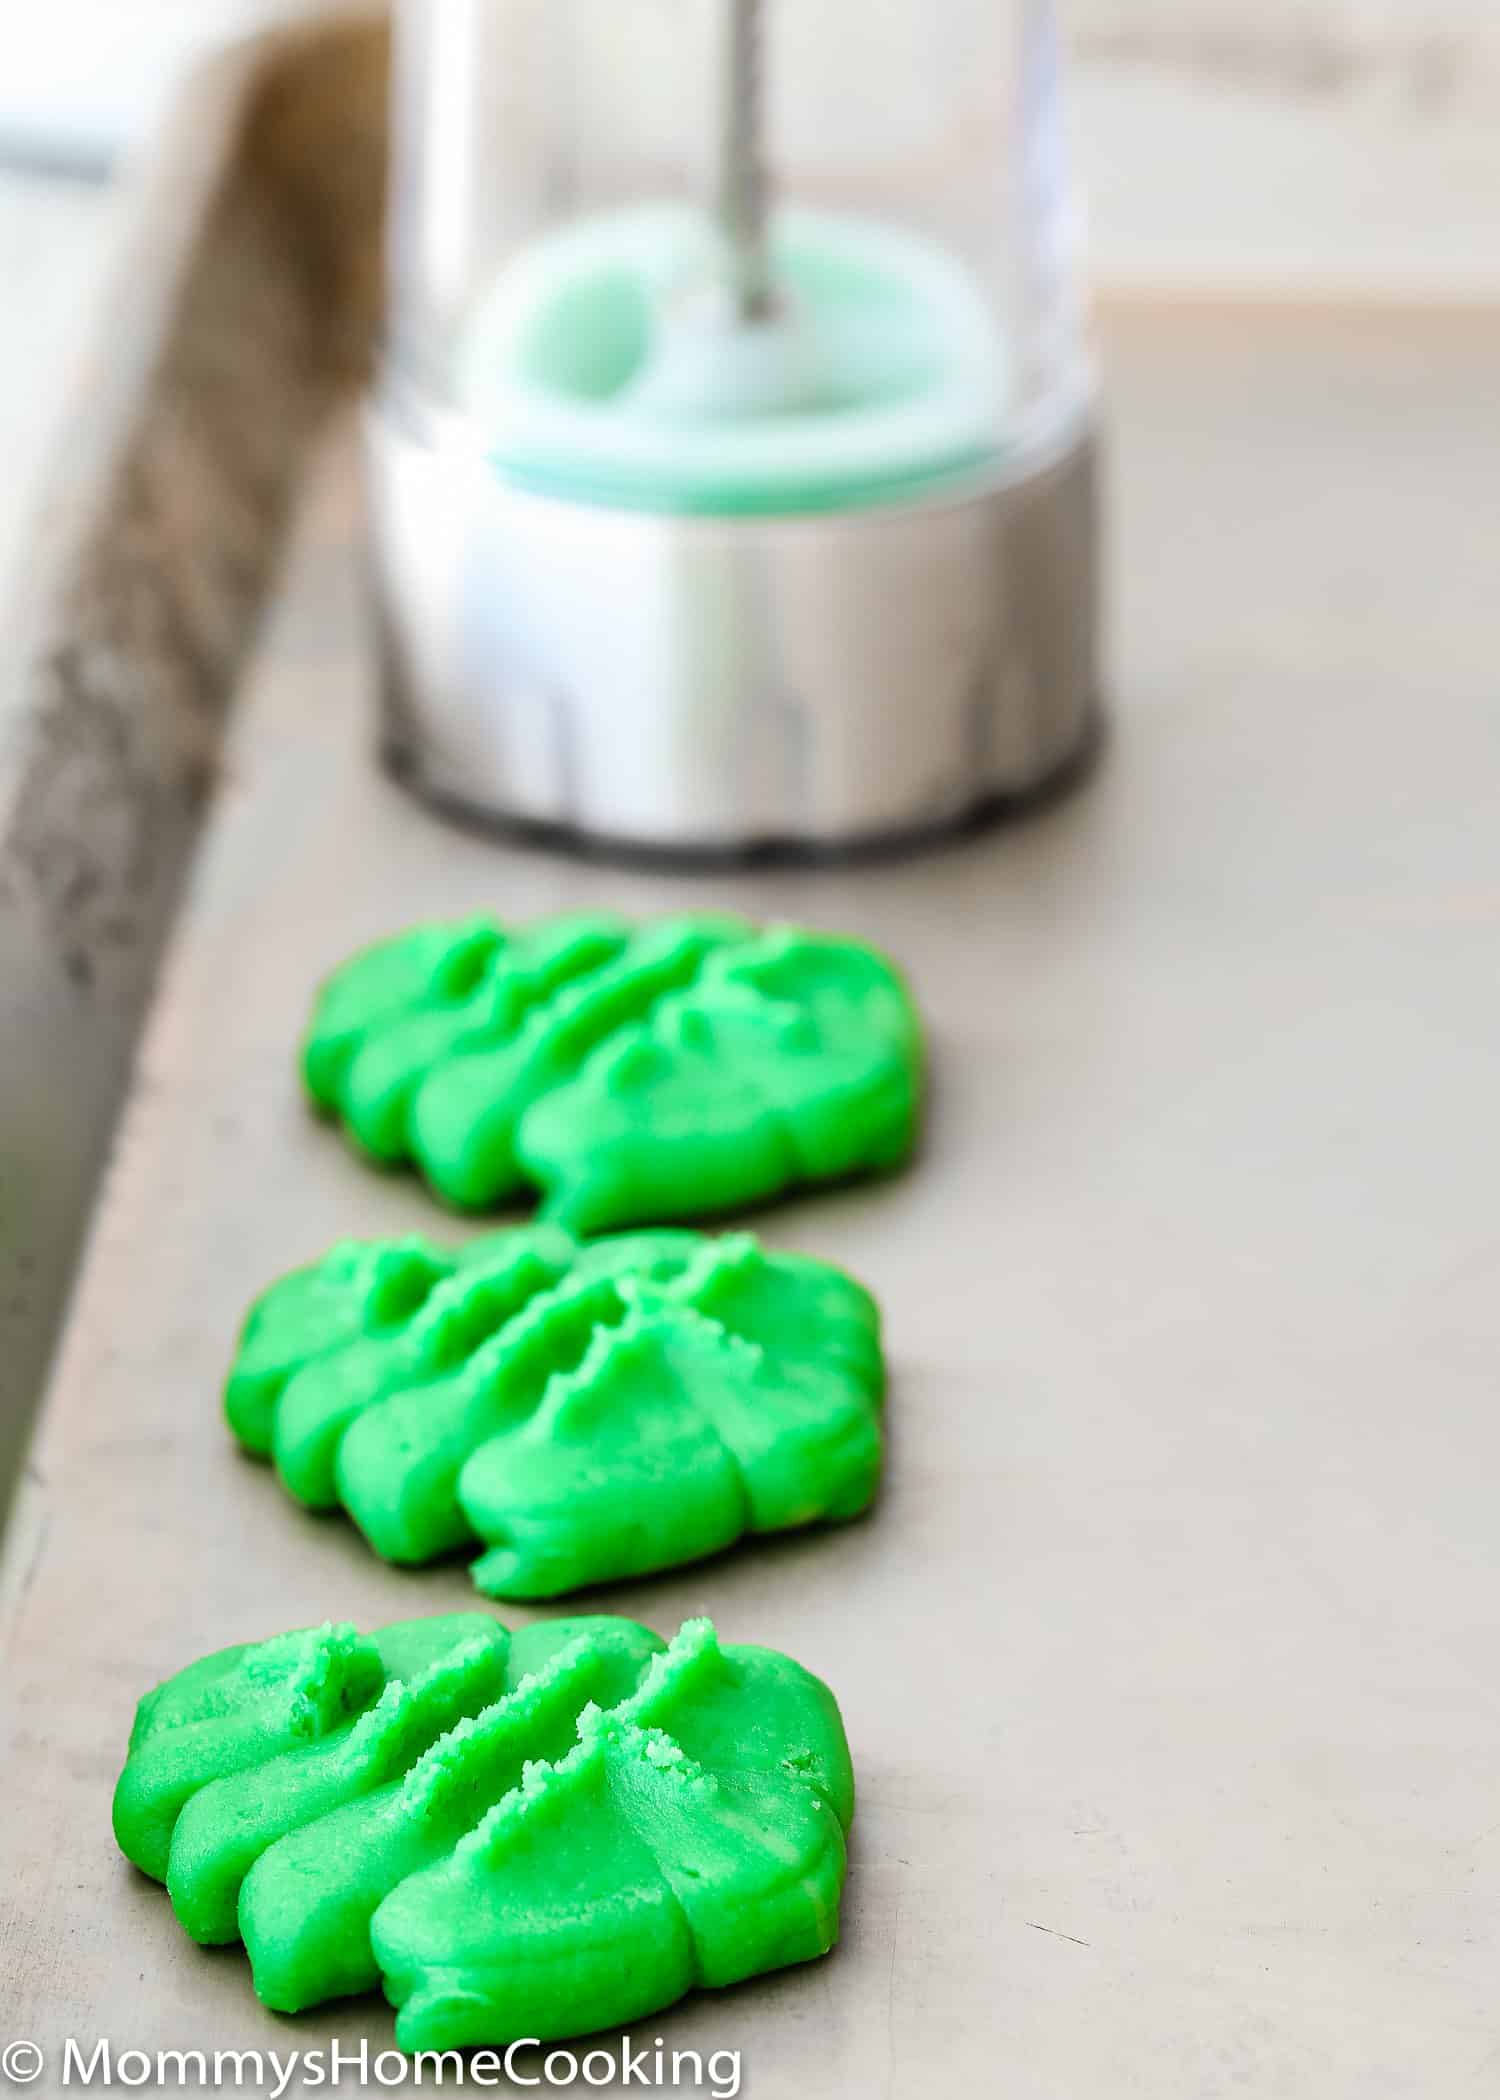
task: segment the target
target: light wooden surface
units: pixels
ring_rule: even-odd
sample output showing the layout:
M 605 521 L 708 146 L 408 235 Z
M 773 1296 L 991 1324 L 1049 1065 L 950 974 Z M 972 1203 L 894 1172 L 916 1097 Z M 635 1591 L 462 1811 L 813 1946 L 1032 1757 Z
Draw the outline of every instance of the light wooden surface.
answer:
M 461 1567 L 405 1576 L 375 1564 L 343 1522 L 299 1518 L 264 1472 L 235 1457 L 215 1390 L 248 1295 L 336 1235 L 433 1225 L 416 1185 L 367 1173 L 300 1107 L 290 1052 L 316 974 L 355 943 L 424 912 L 725 903 L 850 928 L 888 943 L 910 970 L 933 1031 L 934 1076 L 926 1156 L 907 1177 L 770 1211 L 768 1236 L 848 1263 L 885 1301 L 894 1369 L 889 1484 L 871 1520 L 642 1583 L 600 1599 L 664 1627 L 708 1609 L 731 1636 L 781 1644 L 829 1677 L 844 1702 L 862 1787 L 842 1949 L 827 1962 L 689 2005 L 650 2026 L 678 2046 L 741 2048 L 754 2100 L 1003 2093 L 1011 2100 L 1489 2100 L 1500 2077 L 1500 1877 L 1494 1800 L 1500 1744 L 1496 1226 L 1500 743 L 1494 620 L 1494 328 L 1180 313 L 1111 323 L 1117 734 L 1097 779 L 1042 820 L 881 870 L 687 882 L 591 870 L 446 833 L 369 770 L 369 647 L 358 604 L 348 447 L 330 457 L 232 746 L 222 800 L 150 1030 L 13 1552 L 20 1593 L 2 1653 L 13 1741 L 1 1805 L 0 1970 L 10 2034 L 131 2046 L 289 2047 L 390 2032 L 372 2000 L 285 2022 L 258 2010 L 236 1952 L 199 1953 L 112 1849 L 107 1804 L 136 1696 L 206 1647 L 332 1614 L 370 1623 L 467 1599 Z

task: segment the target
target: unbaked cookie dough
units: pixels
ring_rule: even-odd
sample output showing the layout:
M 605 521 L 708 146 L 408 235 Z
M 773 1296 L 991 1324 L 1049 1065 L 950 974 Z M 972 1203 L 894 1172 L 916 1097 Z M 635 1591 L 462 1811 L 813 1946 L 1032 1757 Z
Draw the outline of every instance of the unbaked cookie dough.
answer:
M 477 1543 L 487 1548 L 472 1570 L 479 1589 L 494 1597 L 539 1598 L 692 1560 L 727 1547 L 742 1535 L 854 1517 L 869 1504 L 879 1480 L 884 1373 L 877 1306 L 861 1285 L 826 1263 L 761 1247 L 752 1237 L 659 1229 L 581 1243 L 547 1225 L 500 1231 L 453 1252 L 422 1240 L 339 1243 L 318 1263 L 275 1282 L 250 1310 L 225 1391 L 228 1422 L 244 1447 L 274 1461 L 289 1493 L 312 1508 L 345 1507 L 378 1555 L 408 1565 Z
M 730 917 L 663 918 L 640 925 L 596 915 L 555 917 L 508 929 L 489 918 L 419 926 L 357 954 L 324 983 L 303 1046 L 302 1071 L 314 1104 L 339 1118 L 357 1147 L 381 1163 L 414 1162 L 440 1197 L 459 1208 L 488 1209 L 535 1185 L 547 1217 L 576 1232 L 733 1209 L 795 1185 L 900 1165 L 914 1145 L 920 1093 L 921 1037 L 914 1006 L 895 966 L 868 945 L 783 926 L 760 929 Z
M 840 1712 L 826 1685 L 783 1654 L 720 1643 L 708 1620 L 689 1621 L 670 1644 L 625 1618 L 554 1619 L 516 1631 L 477 1613 L 404 1622 L 364 1636 L 334 1624 L 216 1652 L 183 1670 L 141 1700 L 114 1802 L 114 1831 L 127 1858 L 165 1886 L 183 1929 L 205 1945 L 244 1941 L 260 1999 L 284 2013 L 382 1985 L 397 2009 L 396 2041 L 408 2051 L 560 2038 L 642 2017 L 698 1986 L 717 1987 L 828 1952 L 836 1940 L 854 1783 Z

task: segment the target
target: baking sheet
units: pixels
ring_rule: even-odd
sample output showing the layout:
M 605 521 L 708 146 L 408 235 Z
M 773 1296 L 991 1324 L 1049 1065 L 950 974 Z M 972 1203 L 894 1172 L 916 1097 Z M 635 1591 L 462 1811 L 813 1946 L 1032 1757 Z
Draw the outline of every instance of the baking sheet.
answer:
M 367 357 L 376 314 L 386 42 L 380 19 L 359 14 L 229 51 L 194 80 L 124 206 L 127 229 L 63 425 L 49 486 L 28 535 L 27 560 L 4 608 L 5 649 L 0 654 L 0 1518 L 4 1513 L 99 1187 L 140 1026 L 216 774 L 223 724 L 266 602 L 314 434 Z
M 235 719 L 203 850 L 149 1026 L 8 1555 L 2 1663 L 9 1748 L 0 1811 L 0 2040 L 34 2039 L 59 2091 L 65 2038 L 122 2049 L 388 2046 L 390 2014 L 373 1998 L 284 2021 L 258 2008 L 237 1950 L 199 1951 L 113 1849 L 107 1809 L 136 1697 L 205 1648 L 330 1616 L 368 1624 L 472 1601 L 461 1564 L 405 1575 L 376 1563 L 342 1519 L 305 1517 L 227 1439 L 216 1392 L 247 1298 L 334 1238 L 440 1226 L 417 1183 L 368 1171 L 302 1109 L 290 1051 L 316 977 L 354 945 L 426 913 L 726 907 L 837 926 L 889 945 L 912 975 L 933 1032 L 933 1085 L 925 1156 L 906 1177 L 774 1207 L 757 1229 L 852 1268 L 882 1296 L 893 1368 L 888 1483 L 870 1519 L 581 1598 L 670 1629 L 691 1612 L 801 1657 L 839 1692 L 861 1784 L 842 1947 L 827 1961 L 693 2001 L 636 2028 L 681 2049 L 738 2050 L 754 2100 L 1002 2093 L 1015 2100 L 1213 2100 L 1213 2096 L 1478 2100 L 1500 2076 L 1495 1782 L 1499 1747 L 1495 1229 L 1499 740 L 1488 551 L 1494 467 L 1475 442 L 1500 343 L 1491 322 L 1142 314 L 1106 330 L 1115 441 L 1117 738 L 1088 789 L 1029 824 L 888 868 L 702 879 L 614 872 L 493 845 L 441 828 L 371 769 L 373 665 L 358 577 L 356 487 L 347 425 L 324 451 L 274 618 Z

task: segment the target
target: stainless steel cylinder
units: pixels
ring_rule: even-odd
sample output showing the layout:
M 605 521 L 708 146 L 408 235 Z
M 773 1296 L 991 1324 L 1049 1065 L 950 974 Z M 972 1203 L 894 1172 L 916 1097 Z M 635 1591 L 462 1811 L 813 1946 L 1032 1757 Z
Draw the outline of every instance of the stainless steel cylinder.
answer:
M 366 443 L 373 551 L 383 634 L 383 750 L 394 773 L 450 812 L 621 846 L 703 856 L 780 848 L 853 849 L 938 831 L 1044 788 L 1079 763 L 1097 725 L 1096 439 L 1089 424 L 1068 428 L 1040 457 L 938 498 L 858 512 L 790 518 L 688 518 L 579 505 L 508 487 L 474 450 L 459 419 L 432 415 L 388 381 L 367 406 Z
M 397 0 L 390 274 L 385 356 L 366 411 L 372 541 L 385 656 L 384 748 L 395 771 L 434 801 L 468 815 L 671 854 L 856 848 L 940 829 L 1056 781 L 1089 747 L 1097 711 L 1094 399 L 1049 0 L 491 0 Z

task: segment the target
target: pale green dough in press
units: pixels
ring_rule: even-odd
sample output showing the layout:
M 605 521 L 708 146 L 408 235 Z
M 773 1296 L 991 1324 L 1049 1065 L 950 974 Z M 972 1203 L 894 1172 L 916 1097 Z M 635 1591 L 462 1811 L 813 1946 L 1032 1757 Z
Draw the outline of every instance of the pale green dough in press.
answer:
M 480 1613 L 402 1622 L 365 1635 L 331 1624 L 217 1652 L 184 1669 L 141 1700 L 114 1800 L 114 1832 L 125 1856 L 166 1888 L 181 1926 L 202 1944 L 245 1943 L 255 1990 L 268 2007 L 287 2013 L 381 1986 L 397 2008 L 396 2041 L 409 2051 L 564 2037 L 649 2015 L 696 1987 L 717 1987 L 828 1952 L 836 1940 L 854 1791 L 848 1748 L 835 1699 L 821 1680 L 774 1650 L 720 1644 L 708 1620 L 689 1621 L 670 1644 L 626 1618 L 551 1619 L 514 1633 Z
M 224 1393 L 229 1426 L 248 1451 L 273 1460 L 289 1493 L 314 1509 L 342 1505 L 384 1559 L 414 1565 L 458 1549 L 484 1548 L 472 1571 L 479 1589 L 495 1597 L 540 1598 L 697 1559 L 753 1533 L 853 1517 L 867 1507 L 879 1482 L 884 1371 L 878 1310 L 864 1287 L 829 1264 L 761 1247 L 752 1237 L 657 1229 L 579 1243 L 553 1225 L 510 1228 L 451 1251 L 423 1240 L 339 1243 L 318 1263 L 275 1282 L 250 1309 Z
M 692 916 L 633 924 L 609 916 L 567 916 L 506 928 L 491 918 L 418 926 L 355 956 L 324 983 L 303 1045 L 302 1072 L 314 1103 L 339 1118 L 357 1147 L 380 1162 L 415 1164 L 442 1199 L 465 1209 L 486 1209 L 539 1189 L 544 1216 L 580 1234 L 635 1222 L 702 1215 L 760 1201 L 792 1186 L 894 1167 L 908 1158 L 916 1136 L 921 1085 L 921 1034 L 913 1003 L 893 963 L 865 944 L 780 925 L 762 929 L 730 917 Z

